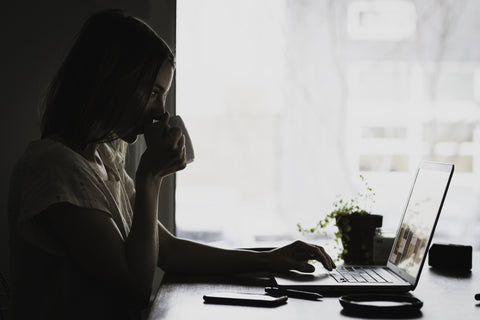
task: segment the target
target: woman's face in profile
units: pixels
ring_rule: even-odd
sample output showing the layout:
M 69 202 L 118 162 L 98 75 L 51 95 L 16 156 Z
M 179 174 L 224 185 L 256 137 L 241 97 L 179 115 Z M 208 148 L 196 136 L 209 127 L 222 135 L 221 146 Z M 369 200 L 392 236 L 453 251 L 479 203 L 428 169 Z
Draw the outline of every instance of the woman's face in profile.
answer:
M 142 117 L 139 123 L 134 123 L 131 130 L 125 135 L 121 139 L 128 143 L 134 143 L 136 140 L 138 135 L 144 133 L 144 125 L 152 123 L 154 119 L 159 119 L 161 115 L 165 113 L 165 104 L 167 95 L 170 89 L 174 73 L 174 69 L 169 61 L 165 60 L 162 64 L 156 77 L 154 85 Z

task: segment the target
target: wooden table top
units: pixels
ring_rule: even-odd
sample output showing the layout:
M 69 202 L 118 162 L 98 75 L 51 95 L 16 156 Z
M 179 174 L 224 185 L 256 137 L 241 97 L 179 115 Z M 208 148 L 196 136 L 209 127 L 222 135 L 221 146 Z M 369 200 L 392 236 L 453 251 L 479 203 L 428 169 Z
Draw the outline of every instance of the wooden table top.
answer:
M 273 308 L 204 304 L 203 295 L 220 291 L 254 293 L 264 293 L 264 287 L 272 285 L 271 280 L 267 274 L 257 274 L 230 276 L 192 276 L 173 274 L 166 274 L 158 293 L 151 307 L 148 320 L 169 319 L 181 320 L 186 319 L 249 319 L 253 320 L 262 319 L 299 319 L 303 320 L 316 319 L 345 319 L 353 317 L 344 311 L 336 297 L 327 297 L 317 301 L 313 301 L 289 298 L 286 304 Z M 424 302 L 420 313 L 405 319 L 412 319 L 420 318 L 428 320 L 451 319 L 466 320 L 480 319 L 480 301 L 474 301 L 474 295 L 480 292 L 480 252 L 474 252 L 473 267 L 472 272 L 464 274 L 443 273 L 425 265 L 418 286 L 412 294 Z

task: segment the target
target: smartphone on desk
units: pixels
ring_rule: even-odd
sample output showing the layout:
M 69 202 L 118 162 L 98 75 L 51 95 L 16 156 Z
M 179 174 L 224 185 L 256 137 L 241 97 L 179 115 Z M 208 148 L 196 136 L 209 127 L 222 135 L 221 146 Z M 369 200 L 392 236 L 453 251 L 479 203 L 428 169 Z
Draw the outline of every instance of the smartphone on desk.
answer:
M 240 305 L 250 306 L 267 307 L 275 307 L 286 303 L 288 296 L 283 296 L 275 297 L 267 295 L 261 294 L 242 293 L 224 292 L 217 292 L 212 294 L 204 295 L 203 298 L 205 303 L 212 304 Z

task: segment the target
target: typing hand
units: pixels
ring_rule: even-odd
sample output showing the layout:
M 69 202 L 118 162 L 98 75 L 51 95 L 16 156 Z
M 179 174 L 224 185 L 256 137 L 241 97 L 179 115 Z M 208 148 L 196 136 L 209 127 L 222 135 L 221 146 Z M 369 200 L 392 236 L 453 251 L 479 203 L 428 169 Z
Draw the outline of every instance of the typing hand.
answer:
M 271 269 L 273 271 L 280 271 L 297 270 L 303 272 L 315 272 L 315 267 L 307 262 L 310 260 L 316 260 L 322 263 L 323 266 L 329 271 L 336 267 L 331 257 L 326 252 L 323 247 L 299 241 L 296 241 L 284 247 L 275 249 L 269 252 Z

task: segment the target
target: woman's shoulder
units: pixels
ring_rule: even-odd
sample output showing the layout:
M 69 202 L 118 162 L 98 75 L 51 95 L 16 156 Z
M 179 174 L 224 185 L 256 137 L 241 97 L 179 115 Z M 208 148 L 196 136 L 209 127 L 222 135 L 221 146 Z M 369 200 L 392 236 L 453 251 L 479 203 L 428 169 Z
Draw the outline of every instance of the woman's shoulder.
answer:
M 13 190 L 17 186 L 25 189 L 27 185 L 40 187 L 44 185 L 59 185 L 61 184 L 70 185 L 84 181 L 95 181 L 95 174 L 91 166 L 85 158 L 67 146 L 60 142 L 49 139 L 43 139 L 30 142 L 23 153 L 18 160 L 14 167 L 10 177 L 10 186 Z
M 83 157 L 67 146 L 60 142 L 50 139 L 43 139 L 30 142 L 17 162 L 16 170 L 26 171 L 28 172 L 32 171 L 37 172 L 45 170 L 55 169 L 55 171 L 78 168 L 84 165 Z
M 9 212 L 14 213 L 22 212 L 22 216 L 29 217 L 42 211 L 50 205 L 55 203 L 66 202 L 82 207 L 106 209 L 108 205 L 101 182 L 93 168 L 83 156 L 60 142 L 48 139 L 44 139 L 31 142 L 18 161 L 10 177 L 9 196 Z

